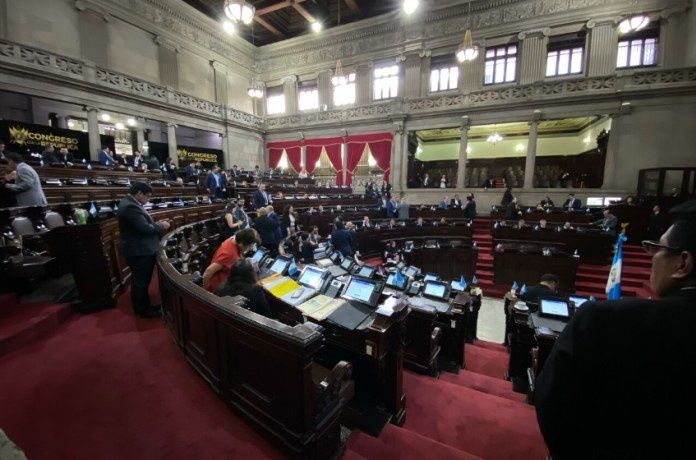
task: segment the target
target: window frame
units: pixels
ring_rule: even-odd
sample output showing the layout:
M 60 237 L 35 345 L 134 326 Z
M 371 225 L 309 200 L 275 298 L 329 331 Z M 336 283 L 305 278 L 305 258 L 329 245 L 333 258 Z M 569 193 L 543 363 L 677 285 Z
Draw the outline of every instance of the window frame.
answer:
M 461 75 L 461 66 L 452 56 L 441 56 L 431 59 L 430 66 L 430 77 L 428 81 L 428 93 L 432 94 L 458 91 Z M 444 70 L 452 71 L 452 69 L 456 69 L 457 75 L 454 83 L 454 87 L 448 85 L 448 87 L 442 90 L 440 85 L 442 72 Z M 433 89 L 433 76 L 434 72 L 438 72 L 438 89 Z M 448 77 L 448 83 L 452 83 L 451 73 Z
M 265 99 L 266 107 L 266 111 L 267 115 L 281 115 L 287 113 L 287 107 L 285 101 L 284 87 L 282 86 L 270 87 L 266 88 L 266 101 Z M 282 96 L 283 104 L 283 110 L 273 112 L 270 110 L 271 106 L 269 102 L 273 98 L 277 98 Z
M 628 34 L 620 35 L 617 41 L 616 48 L 617 52 L 615 65 L 617 70 L 635 69 L 656 67 L 660 65 L 660 55 L 659 51 L 660 43 L 660 29 L 659 24 L 655 24 L 637 32 Z M 641 40 L 640 64 L 636 65 L 630 65 L 631 57 L 631 50 L 634 41 Z M 653 52 L 654 58 L 654 62 L 650 64 L 644 64 L 646 40 L 654 39 Z M 625 66 L 619 66 L 619 56 L 622 43 L 627 43 Z
M 519 78 L 520 58 L 520 47 L 518 42 L 487 47 L 484 51 L 484 61 L 483 84 L 485 86 L 517 84 Z M 498 65 L 497 61 L 504 57 L 503 70 L 503 81 L 496 81 L 496 76 L 498 72 Z M 508 68 L 510 59 L 514 59 L 512 63 L 514 66 L 514 78 L 511 80 L 507 80 Z M 492 79 L 491 82 L 486 82 L 488 63 L 492 63 L 493 67 Z M 505 49 L 505 55 L 498 56 L 498 50 Z M 495 55 L 492 57 L 487 56 L 491 50 Z M 514 47 L 514 53 L 510 52 L 512 47 Z
M 399 96 L 399 90 L 401 74 L 401 66 L 398 64 L 385 64 L 383 65 L 375 66 L 372 72 L 372 93 L 373 101 L 383 101 L 393 99 Z M 377 92 L 377 84 L 378 80 L 393 80 L 394 86 L 392 87 L 394 91 L 387 96 L 377 97 L 376 90 Z M 396 67 L 396 73 L 393 75 L 376 77 L 376 72 L 379 70 L 391 69 Z M 384 90 L 382 88 L 382 94 L 384 94 Z
M 297 92 L 297 107 L 298 111 L 302 112 L 306 112 L 319 110 L 319 100 L 318 85 L 316 81 L 307 81 L 298 83 Z M 316 93 L 316 105 L 311 107 L 305 108 L 301 108 L 302 94 L 308 92 L 312 92 Z
M 349 72 L 344 74 L 348 82 L 345 86 L 337 86 L 333 87 L 332 95 L 333 105 L 335 107 L 344 107 L 348 106 L 355 105 L 357 101 L 357 77 L 356 72 Z M 352 102 L 337 103 L 337 99 L 336 97 L 337 91 L 341 88 L 345 89 L 351 87 L 353 87 Z
M 569 34 L 565 35 L 550 37 L 547 45 L 546 60 L 544 68 L 545 74 L 545 78 L 559 78 L 579 76 L 585 75 L 587 54 L 587 40 L 585 35 L 577 34 Z M 569 53 L 567 66 L 568 72 L 564 73 L 559 73 L 560 63 L 560 59 L 562 51 L 568 51 Z M 580 64 L 580 70 L 576 72 L 572 72 L 573 59 L 574 51 L 578 49 L 581 51 Z M 551 75 L 548 74 L 548 66 L 551 53 L 557 53 L 556 58 L 555 73 Z

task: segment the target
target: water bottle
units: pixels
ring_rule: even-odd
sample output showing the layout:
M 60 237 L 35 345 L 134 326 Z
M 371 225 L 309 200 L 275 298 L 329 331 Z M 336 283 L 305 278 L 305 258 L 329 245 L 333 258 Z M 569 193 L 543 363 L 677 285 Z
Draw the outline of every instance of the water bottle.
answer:
M 87 165 L 87 169 L 91 171 L 92 169 L 92 167 L 91 163 L 88 163 Z
M 86 164 L 87 162 L 85 158 L 83 158 L 82 161 L 83 164 Z
M 41 167 L 45 166 L 44 165 L 44 161 L 45 160 L 41 159 L 40 164 Z

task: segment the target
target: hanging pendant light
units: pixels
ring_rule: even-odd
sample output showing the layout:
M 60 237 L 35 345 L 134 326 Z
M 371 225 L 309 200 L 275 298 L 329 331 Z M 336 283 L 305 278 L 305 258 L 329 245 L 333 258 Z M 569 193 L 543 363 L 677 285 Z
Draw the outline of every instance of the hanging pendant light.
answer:
M 457 59 L 460 63 L 473 61 L 477 58 L 479 53 L 478 46 L 473 44 L 472 35 L 470 28 L 471 24 L 471 18 L 470 14 L 471 6 L 471 0 L 468 4 L 467 27 L 465 33 L 463 42 L 458 49 L 455 55 Z
M 345 86 L 348 82 L 347 77 L 344 75 L 342 67 L 341 61 L 342 60 L 338 59 L 336 65 L 335 72 L 334 70 L 334 75 L 331 80 L 333 86 Z
M 255 7 L 244 0 L 226 0 L 225 3 L 224 10 L 227 17 L 232 21 L 236 23 L 240 22 L 247 25 L 251 23 L 253 19 L 255 11 Z

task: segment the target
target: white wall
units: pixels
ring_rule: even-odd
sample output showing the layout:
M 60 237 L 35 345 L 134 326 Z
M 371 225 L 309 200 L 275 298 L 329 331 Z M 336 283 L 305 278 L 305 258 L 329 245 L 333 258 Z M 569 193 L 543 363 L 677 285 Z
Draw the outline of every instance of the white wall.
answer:
M 188 94 L 211 101 L 215 101 L 214 75 L 212 66 L 207 59 L 201 57 L 186 49 L 182 49 L 178 56 L 179 82 L 179 90 Z
M 696 8 L 692 6 L 687 12 L 686 33 L 686 37 L 685 41 L 686 47 L 685 61 L 684 65 L 688 67 L 696 66 Z
M 40 0 L 7 0 L 8 26 L 8 38 L 12 41 L 43 49 L 67 56 L 77 58 L 81 57 L 79 30 L 78 13 L 73 6 L 74 2 L 69 0 L 54 0 L 50 1 Z
M 230 72 L 228 76 L 228 83 L 227 92 L 228 100 L 226 103 L 231 107 L 238 110 L 249 113 L 254 113 L 253 100 L 246 94 L 252 80 L 234 72 Z
M 108 23 L 110 40 L 108 45 L 111 65 L 114 71 L 139 78 L 157 84 L 159 80 L 158 46 L 154 41 L 153 34 L 119 20 L 115 19 Z

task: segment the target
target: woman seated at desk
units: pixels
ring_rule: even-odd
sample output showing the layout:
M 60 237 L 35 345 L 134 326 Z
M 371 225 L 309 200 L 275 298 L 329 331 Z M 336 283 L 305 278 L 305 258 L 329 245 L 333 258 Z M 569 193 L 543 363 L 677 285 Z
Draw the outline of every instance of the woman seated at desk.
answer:
M 402 257 L 401 250 L 398 248 L 395 240 L 392 240 L 387 243 L 387 246 L 384 252 L 383 257 L 385 267 L 394 267 L 398 265 L 401 261 Z
M 249 301 L 244 305 L 247 309 L 256 313 L 267 317 L 271 317 L 271 313 L 262 287 L 257 284 L 257 278 L 252 265 L 247 259 L 239 259 L 232 265 L 226 282 L 219 287 L 215 292 L 218 296 L 233 296 L 240 295 L 245 297 Z
M 321 240 L 321 236 L 319 234 L 319 230 L 317 226 L 311 226 L 309 229 L 309 237 L 308 237 L 310 242 L 315 245 L 319 245 Z

